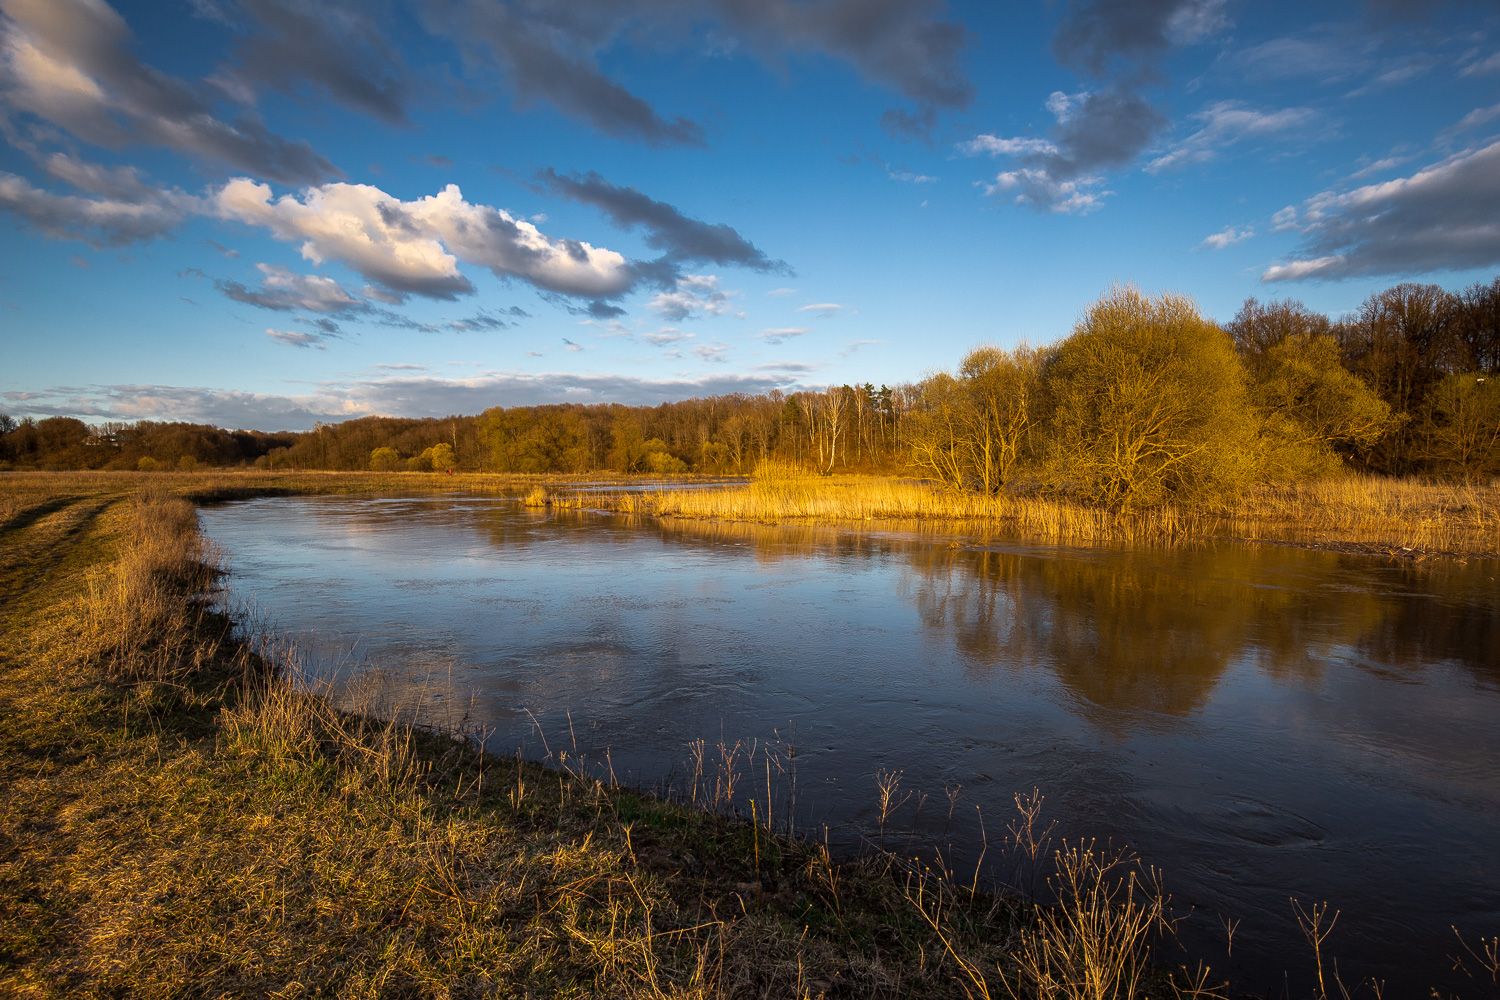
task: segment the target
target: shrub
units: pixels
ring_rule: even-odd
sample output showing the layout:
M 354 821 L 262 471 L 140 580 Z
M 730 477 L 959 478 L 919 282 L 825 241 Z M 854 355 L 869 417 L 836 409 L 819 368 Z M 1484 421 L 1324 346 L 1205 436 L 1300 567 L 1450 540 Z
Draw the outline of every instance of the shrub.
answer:
M 1178 502 L 1223 502 L 1235 498 L 1254 475 L 1255 423 L 1250 409 L 1243 371 L 1228 334 L 1201 316 L 1189 298 L 1172 294 L 1150 297 L 1131 287 L 1115 288 L 1096 302 L 1057 352 L 1046 382 L 1054 404 L 1051 470 L 1053 486 L 1088 501 L 1124 509 Z
M 154 458 L 150 456 L 142 456 L 136 464 L 137 471 L 145 472 L 156 471 L 159 467 L 158 461 Z
M 379 447 L 372 450 L 370 456 L 369 467 L 372 471 L 381 472 L 389 472 L 394 471 L 399 467 L 401 462 L 399 454 L 393 447 Z

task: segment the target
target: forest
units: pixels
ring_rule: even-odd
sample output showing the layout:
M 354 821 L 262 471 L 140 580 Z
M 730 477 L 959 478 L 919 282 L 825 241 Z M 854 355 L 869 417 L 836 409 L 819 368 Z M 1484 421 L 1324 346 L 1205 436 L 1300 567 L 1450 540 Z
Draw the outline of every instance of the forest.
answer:
M 1316 477 L 1342 469 L 1479 482 L 1500 474 L 1500 278 L 1453 293 L 1435 285 L 1400 284 L 1375 294 L 1337 322 L 1294 301 L 1249 301 L 1224 325 L 1203 318 L 1189 298 L 1115 287 L 1090 306 L 1068 337 L 1045 346 L 976 346 L 954 368 L 899 385 L 838 385 L 819 390 L 722 395 L 647 406 L 595 405 L 494 406 L 477 415 L 419 419 L 375 416 L 323 424 L 308 432 L 263 432 L 157 422 L 88 424 L 69 417 L 15 420 L 0 414 L 0 469 L 183 469 L 243 466 L 293 470 L 458 471 L 544 473 L 746 474 L 768 459 L 819 472 L 905 473 L 972 490 L 1036 489 L 1119 507 L 1231 494 L 1253 481 Z

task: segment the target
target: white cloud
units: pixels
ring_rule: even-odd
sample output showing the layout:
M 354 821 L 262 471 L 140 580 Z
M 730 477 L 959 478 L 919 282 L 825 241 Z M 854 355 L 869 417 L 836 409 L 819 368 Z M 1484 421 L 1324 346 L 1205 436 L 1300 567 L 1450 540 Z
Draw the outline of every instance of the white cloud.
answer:
M 765 293 L 767 297 L 787 297 L 796 294 L 797 289 L 783 287 L 771 290 Z
M 1404 177 L 1347 190 L 1322 192 L 1307 201 L 1301 223 L 1306 240 L 1297 258 L 1268 268 L 1261 276 L 1264 281 L 1402 274 L 1490 267 L 1500 263 L 1500 141 L 1476 150 L 1467 150 Z
M 1042 155 L 1057 154 L 1057 147 L 1051 142 L 1044 139 L 1023 137 L 1001 138 L 991 134 L 981 134 L 972 139 L 958 144 L 959 151 L 968 155 L 988 154 L 993 156 Z
M 878 345 L 886 343 L 886 341 L 877 339 L 854 340 L 848 343 L 838 352 L 841 357 L 847 358 L 858 352 L 860 348 L 867 346 Z
M 1465 76 L 1473 76 L 1494 73 L 1500 73 L 1500 52 L 1497 52 L 1484 59 L 1471 62 L 1463 67 L 1461 74 Z
M 438 194 L 404 202 L 371 185 L 335 183 L 305 189 L 300 197 L 289 194 L 273 199 L 270 186 L 240 177 L 227 183 L 213 198 L 217 215 L 264 228 L 280 239 L 301 243 L 301 255 L 317 264 L 336 259 L 359 272 L 368 281 L 391 291 L 447 299 L 475 290 L 458 268 L 458 260 L 485 267 L 499 276 L 519 278 L 543 290 L 571 296 L 609 298 L 626 292 L 635 278 L 624 256 L 583 242 L 546 237 L 535 226 L 500 209 L 466 202 L 458 186 L 449 184 Z
M 717 275 L 684 275 L 677 280 L 675 290 L 656 294 L 648 303 L 648 308 L 672 322 L 680 322 L 686 319 L 721 315 L 730 311 L 732 307 L 732 299 L 737 293 L 719 289 Z
M 1350 175 L 1348 179 L 1353 180 L 1360 179 L 1398 167 L 1415 159 L 1415 155 L 1393 155 L 1372 162 Z
M 1073 94 L 1068 94 L 1062 91 L 1053 91 L 1045 102 L 1045 107 L 1052 113 L 1059 123 L 1064 123 L 1070 120 L 1086 102 L 1091 95 L 1089 91 L 1083 91 Z
M 238 282 L 218 281 L 219 288 L 231 299 L 264 308 L 276 310 L 300 310 L 328 314 L 356 311 L 367 308 L 366 303 L 348 293 L 333 279 L 317 275 L 300 275 L 283 266 L 260 263 L 255 265 L 263 275 L 261 287 L 257 289 L 248 288 Z
M 756 339 L 761 339 L 770 344 L 780 344 L 789 339 L 805 335 L 809 332 L 808 328 L 796 327 L 788 327 L 784 328 L 773 328 L 765 329 L 759 334 L 755 335 Z
M 813 312 L 820 318 L 831 318 L 846 310 L 846 306 L 836 303 L 823 302 L 808 304 L 797 308 L 795 312 Z
M 937 177 L 905 171 L 900 171 L 887 169 L 886 173 L 889 178 L 902 182 L 918 184 L 929 183 L 933 183 L 937 181 Z
M 698 356 L 700 360 L 707 363 L 720 364 L 726 363 L 729 345 L 721 343 L 716 343 L 711 345 L 700 345 L 692 349 L 692 353 Z
M 1254 235 L 1253 227 L 1246 227 L 1238 230 L 1231 226 L 1219 232 L 1205 238 L 1198 246 L 1203 249 L 1220 250 L 1244 241 L 1250 238 Z
M 268 328 L 265 332 L 266 336 L 277 342 L 290 346 L 302 348 L 315 347 L 319 349 L 326 349 L 324 342 L 324 335 L 297 331 L 280 330 Z
M 1226 28 L 1229 22 L 1226 10 L 1226 0 L 1197 0 L 1180 5 L 1174 10 L 1167 23 L 1168 34 L 1174 45 L 1188 45 L 1206 40 Z
M 103 0 L 13 0 L 4 4 L 5 16 L 0 19 L 0 108 L 35 116 L 62 128 L 84 142 L 116 149 L 131 142 L 145 142 L 288 183 L 308 183 L 339 174 L 336 168 L 304 142 L 290 142 L 270 132 L 255 118 L 230 120 L 218 117 L 195 86 L 140 63 L 131 51 L 132 35 L 123 17 Z
M 74 195 L 61 195 L 35 187 L 23 177 L 0 171 L 0 209 L 12 212 L 48 236 L 81 241 L 96 247 L 117 246 L 161 238 L 178 225 L 195 206 L 196 200 L 180 193 L 149 189 L 149 194 L 127 200 L 116 198 L 91 198 Z
M 1500 117 L 1500 103 L 1484 108 L 1479 108 L 1470 112 L 1452 126 L 1445 130 L 1441 135 L 1450 136 L 1486 124 Z
M 1073 180 L 1058 180 L 1045 169 L 1023 168 L 1018 170 L 1002 172 L 996 176 L 995 183 L 985 187 L 986 195 L 997 196 L 1013 193 L 1013 204 L 1044 209 L 1056 214 L 1085 214 L 1103 207 L 1103 198 L 1113 192 L 1089 190 L 1103 183 L 1103 178 L 1096 176 L 1081 177 Z
M 638 339 L 654 346 L 664 346 L 694 338 L 696 334 L 689 332 L 684 332 L 674 327 L 662 327 L 658 331 L 638 335 Z
M 1287 264 L 1270 266 L 1261 276 L 1261 280 L 1267 282 L 1286 280 L 1296 280 L 1319 276 L 1334 276 L 1348 263 L 1344 255 L 1331 255 L 1307 260 L 1293 261 Z
M 1236 101 L 1219 101 L 1192 115 L 1201 125 L 1197 130 L 1147 165 L 1146 171 L 1155 173 L 1211 160 L 1226 148 L 1246 139 L 1280 136 L 1303 129 L 1316 119 L 1316 113 L 1308 108 L 1296 107 L 1270 112 L 1256 111 Z
M 1298 211 L 1296 207 L 1289 205 L 1276 212 L 1272 218 L 1272 232 L 1282 232 L 1300 229 L 1298 221 Z

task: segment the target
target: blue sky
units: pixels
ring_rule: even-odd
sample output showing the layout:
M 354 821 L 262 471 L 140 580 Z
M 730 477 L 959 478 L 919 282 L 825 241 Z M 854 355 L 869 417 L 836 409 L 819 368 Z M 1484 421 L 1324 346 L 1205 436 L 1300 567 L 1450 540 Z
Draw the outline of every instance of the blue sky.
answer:
M 651 403 L 707 393 L 915 379 L 980 343 L 1052 342 L 1114 281 L 1190 294 L 1210 317 L 1228 321 L 1246 297 L 1292 298 L 1337 315 L 1398 280 L 1462 286 L 1491 278 L 1500 262 L 1500 7 L 1476 2 L 1253 3 L 1230 0 L 1045 0 L 1007 5 L 926 0 L 152 0 L 0 0 L 0 412 L 104 420 L 179 419 L 276 430 L 371 413 L 422 416 L 558 401 Z

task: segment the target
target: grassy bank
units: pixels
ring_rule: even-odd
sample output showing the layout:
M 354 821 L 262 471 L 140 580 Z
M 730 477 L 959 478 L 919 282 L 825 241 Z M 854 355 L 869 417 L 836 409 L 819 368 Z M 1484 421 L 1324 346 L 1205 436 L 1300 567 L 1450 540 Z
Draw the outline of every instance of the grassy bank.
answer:
M 1434 556 L 1500 556 L 1500 489 L 1356 476 L 1253 490 L 1232 506 L 1213 510 L 1186 510 L 1170 507 L 1127 513 L 1036 495 L 1001 493 L 992 495 L 944 489 L 925 482 L 873 477 L 818 477 L 783 468 L 736 487 L 579 496 L 534 486 L 531 502 L 594 507 L 658 516 L 774 522 L 801 520 L 937 520 L 951 522 L 961 531 L 965 522 L 1003 525 L 1024 537 L 1071 542 L 1151 543 L 1210 538 L 1264 541 L 1419 558 Z
M 1045 953 L 1045 925 L 1026 904 L 991 897 L 885 853 L 839 864 L 815 843 L 790 839 L 700 804 L 671 803 L 567 771 L 481 753 L 453 735 L 341 712 L 239 646 L 228 621 L 203 595 L 218 572 L 189 502 L 165 489 L 109 489 L 98 482 L 69 494 L 11 491 L 0 527 L 0 716 L 0 994 L 29 996 L 712 997 L 1000 996 L 1077 957 Z M 1088 960 L 1098 975 L 1143 982 L 1144 943 L 1159 915 L 1132 903 L 1110 967 Z M 1112 870 L 1090 861 L 1096 894 L 1124 884 Z M 186 480 L 169 484 L 191 493 L 203 484 Z

